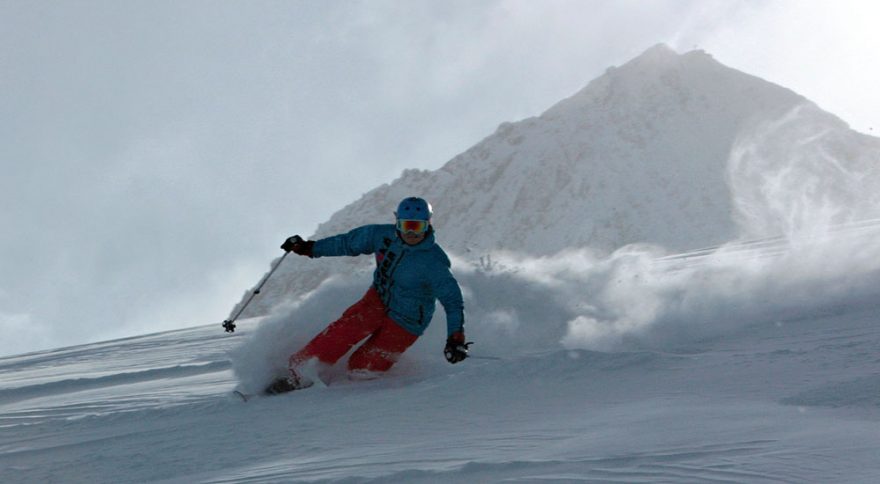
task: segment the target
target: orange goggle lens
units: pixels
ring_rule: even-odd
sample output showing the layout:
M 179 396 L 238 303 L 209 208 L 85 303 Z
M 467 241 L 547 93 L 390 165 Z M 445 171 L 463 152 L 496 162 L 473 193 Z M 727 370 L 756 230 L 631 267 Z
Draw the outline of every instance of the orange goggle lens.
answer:
M 426 232 L 428 228 L 428 222 L 423 220 L 398 220 L 397 226 L 399 231 L 403 233 L 410 232 L 420 234 Z

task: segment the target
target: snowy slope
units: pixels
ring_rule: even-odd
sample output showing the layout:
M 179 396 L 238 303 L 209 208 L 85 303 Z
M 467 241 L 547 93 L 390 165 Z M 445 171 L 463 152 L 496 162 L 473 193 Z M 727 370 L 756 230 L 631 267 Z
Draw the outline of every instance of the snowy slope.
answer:
M 314 237 L 333 235 L 367 223 L 388 223 L 399 199 L 415 194 L 428 198 L 435 207 L 439 243 L 465 261 L 475 261 L 502 250 L 531 255 L 549 255 L 568 248 L 589 248 L 603 255 L 629 244 L 654 244 L 676 252 L 712 246 L 736 239 L 776 236 L 807 228 L 880 217 L 880 140 L 854 132 L 841 121 L 788 89 L 724 66 L 700 50 L 680 55 L 660 44 L 622 66 L 611 69 L 571 97 L 558 103 L 540 116 L 501 125 L 496 132 L 435 171 L 408 170 L 392 183 L 378 187 L 344 208 L 319 227 Z M 312 291 L 330 275 L 368 269 L 368 260 L 333 259 L 318 262 L 298 260 L 286 261 L 273 282 L 245 313 L 261 316 L 274 306 Z M 290 226 L 291 233 L 305 230 Z
M 779 239 L 657 258 L 632 251 L 596 261 L 577 251 L 566 256 L 568 267 L 539 267 L 541 260 L 500 260 L 491 266 L 462 271 L 461 278 L 470 297 L 486 302 L 481 322 L 472 326 L 475 354 L 503 359 L 473 359 L 452 367 L 442 360 L 442 324 L 436 323 L 385 379 L 350 383 L 339 370 L 325 376 L 330 386 L 244 402 L 229 394 L 232 387 L 254 385 L 319 323 L 308 320 L 336 313 L 364 287 L 358 276 L 331 281 L 303 301 L 266 319 L 242 321 L 240 331 L 230 337 L 217 325 L 0 359 L 0 476 L 3 482 L 421 482 L 877 482 L 880 476 L 876 447 L 880 433 L 880 271 L 875 261 L 854 270 L 835 247 L 860 246 L 880 235 L 880 221 L 850 227 L 797 248 Z M 618 328 L 627 338 L 590 340 L 569 318 L 637 305 L 650 293 L 656 312 L 641 328 Z M 808 253 L 834 258 L 848 276 L 810 262 Z M 579 301 L 566 301 L 577 289 L 585 290 Z M 631 289 L 615 296 L 608 294 L 621 284 Z

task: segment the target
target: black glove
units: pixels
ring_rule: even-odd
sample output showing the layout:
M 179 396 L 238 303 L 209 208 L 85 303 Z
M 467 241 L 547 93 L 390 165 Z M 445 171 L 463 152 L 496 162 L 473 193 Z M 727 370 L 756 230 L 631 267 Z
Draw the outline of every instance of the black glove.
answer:
M 315 243 L 314 241 L 305 241 L 298 235 L 294 235 L 285 240 L 285 241 L 280 247 L 287 252 L 291 252 L 292 251 L 297 254 L 303 256 L 313 257 L 313 247 Z
M 465 343 L 465 337 L 463 332 L 459 331 L 449 336 L 447 340 L 444 352 L 445 357 L 449 363 L 454 364 L 464 360 L 468 355 L 468 346 L 473 343 Z

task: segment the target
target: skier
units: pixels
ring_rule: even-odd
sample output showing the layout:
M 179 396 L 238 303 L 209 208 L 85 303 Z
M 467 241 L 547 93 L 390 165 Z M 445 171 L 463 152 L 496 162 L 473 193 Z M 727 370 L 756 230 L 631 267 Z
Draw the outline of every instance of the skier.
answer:
M 355 379 L 373 378 L 390 369 L 402 353 L 415 342 L 431 322 L 437 299 L 443 304 L 447 318 L 447 338 L 444 355 L 453 365 L 468 357 L 464 333 L 463 299 L 459 285 L 450 270 L 450 261 L 440 246 L 435 243 L 433 227 L 431 223 L 432 209 L 428 202 L 418 196 L 401 200 L 395 213 L 396 224 L 365 225 L 347 233 L 313 241 L 307 241 L 296 235 L 288 238 L 280 248 L 307 257 L 374 255 L 377 263 L 371 287 L 361 299 L 345 311 L 341 318 L 335 321 L 289 358 L 289 375 L 272 383 L 266 390 L 270 395 L 310 387 L 314 382 L 303 373 L 302 367 L 314 358 L 322 365 L 333 365 L 360 341 L 367 339 L 348 359 L 349 377 Z

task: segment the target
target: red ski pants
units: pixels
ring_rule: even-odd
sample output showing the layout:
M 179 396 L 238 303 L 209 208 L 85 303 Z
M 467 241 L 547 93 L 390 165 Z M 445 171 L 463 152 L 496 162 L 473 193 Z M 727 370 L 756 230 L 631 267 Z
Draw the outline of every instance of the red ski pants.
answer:
M 333 365 L 360 341 L 369 338 L 351 356 L 348 361 L 348 368 L 350 372 L 362 371 L 383 372 L 390 369 L 402 353 L 416 341 L 418 337 L 408 332 L 390 318 L 375 288 L 371 287 L 363 298 L 346 310 L 340 319 L 332 323 L 299 351 L 290 357 L 289 362 L 291 370 L 313 357 L 325 364 Z

